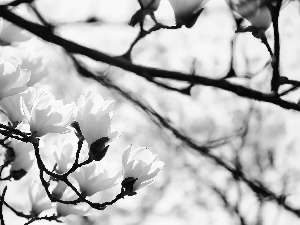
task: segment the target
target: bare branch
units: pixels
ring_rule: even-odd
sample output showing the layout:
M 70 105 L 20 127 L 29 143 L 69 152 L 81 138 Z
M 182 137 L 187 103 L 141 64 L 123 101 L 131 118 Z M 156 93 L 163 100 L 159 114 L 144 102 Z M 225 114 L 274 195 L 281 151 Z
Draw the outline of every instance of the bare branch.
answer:
M 234 93 L 242 97 L 259 101 L 271 103 L 286 109 L 292 109 L 300 112 L 300 106 L 295 103 L 281 99 L 277 94 L 260 92 L 243 86 L 231 83 L 225 80 L 213 79 L 196 75 L 191 77 L 187 74 L 178 72 L 159 69 L 141 66 L 132 63 L 128 60 L 121 57 L 113 57 L 103 53 L 80 45 L 62 38 L 52 33 L 45 27 L 28 21 L 16 15 L 5 7 L 1 6 L 0 9 L 0 13 L 2 17 L 19 26 L 29 31 L 47 41 L 63 47 L 67 52 L 84 55 L 92 59 L 112 65 L 134 73 L 142 77 L 143 77 L 146 72 L 149 76 L 188 82 L 195 84 L 214 87 Z

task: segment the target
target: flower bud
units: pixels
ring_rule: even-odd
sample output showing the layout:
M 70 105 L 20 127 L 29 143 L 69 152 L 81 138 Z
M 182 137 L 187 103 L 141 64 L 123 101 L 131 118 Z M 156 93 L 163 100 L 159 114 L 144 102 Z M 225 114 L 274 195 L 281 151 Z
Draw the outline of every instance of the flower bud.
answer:
M 106 154 L 109 147 L 107 144 L 109 140 L 109 138 L 107 137 L 101 137 L 101 138 L 97 140 L 91 144 L 89 154 L 89 158 L 96 161 L 100 161 Z
M 252 26 L 259 28 L 261 28 L 265 30 L 269 28 L 269 27 L 272 22 L 272 16 L 270 10 L 266 7 L 260 7 L 253 16 L 250 16 L 246 17 L 249 22 L 250 22 Z
M 180 25 L 184 25 L 188 28 L 191 28 L 196 22 L 199 16 L 203 9 L 201 8 L 210 0 L 169 0 L 170 3 L 173 9 L 176 21 L 176 24 Z

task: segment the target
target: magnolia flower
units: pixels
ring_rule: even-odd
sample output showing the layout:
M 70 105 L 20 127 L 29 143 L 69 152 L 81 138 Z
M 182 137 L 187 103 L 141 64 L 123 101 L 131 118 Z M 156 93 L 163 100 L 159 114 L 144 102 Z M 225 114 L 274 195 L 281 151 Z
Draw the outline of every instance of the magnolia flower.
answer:
M 31 74 L 29 70 L 21 70 L 19 66 L 19 62 L 14 58 L 12 58 L 4 59 L 4 57 L 0 55 L 0 100 L 1 100 L 5 97 L 15 95 L 24 91 L 27 89 L 26 83 L 27 83 L 29 79 Z
M 87 215 L 87 212 L 89 208 L 89 206 L 81 207 L 77 205 L 74 205 L 66 204 L 58 202 L 56 206 L 56 209 L 59 216 L 64 217 L 68 216 L 69 215 L 74 215 L 83 216 Z M 64 194 L 62 198 L 62 200 L 67 201 L 72 201 L 77 199 L 78 197 L 72 190 L 68 189 Z
M 161 161 L 155 161 L 157 155 L 154 155 L 151 151 L 146 148 L 139 147 L 133 150 L 131 145 L 124 151 L 122 158 L 123 170 L 124 181 L 123 179 L 122 185 L 125 190 L 130 192 L 134 192 L 156 181 L 156 177 L 165 164 Z
M 101 170 L 103 171 L 98 172 L 96 168 L 97 167 L 95 163 L 92 163 L 85 166 L 83 166 L 76 170 L 72 175 L 73 178 L 78 182 L 80 189 L 81 193 L 85 194 L 86 196 L 90 196 L 96 193 L 107 189 L 112 187 L 116 185 L 116 182 L 119 177 L 117 173 L 113 176 L 109 177 L 106 169 Z
M 56 187 L 53 189 L 52 194 L 54 196 L 59 199 L 62 197 L 65 191 L 68 186 L 64 181 L 59 180 L 57 183 Z
M 43 136 L 48 133 L 66 133 L 70 131 L 67 127 L 71 122 L 74 106 L 73 102 L 72 104 L 63 105 L 62 101 L 58 100 L 55 100 L 53 95 L 49 93 L 50 94 L 44 94 L 40 96 L 34 100 L 33 105 L 31 111 L 29 111 L 23 100 L 21 103 L 21 107 L 22 111 L 29 123 L 31 133 L 34 133 L 38 137 Z
M 69 168 L 71 163 L 74 163 L 75 160 L 74 147 L 71 143 L 64 143 L 61 148 L 53 153 L 54 157 L 56 161 L 57 167 L 56 169 L 57 173 L 62 174 L 68 171 L 68 167 Z
M 26 91 L 12 96 L 8 96 L 4 98 L 0 101 L 0 106 L 6 113 L 8 118 L 12 123 L 16 125 L 22 121 L 24 117 L 24 116 L 21 111 L 21 108 L 20 103 L 21 97 L 24 101 L 26 106 L 29 107 L 32 105 L 34 97 L 35 97 L 35 89 L 33 88 L 28 88 Z
M 65 143 L 67 142 L 58 144 L 58 142 L 56 146 L 61 148 L 59 149 L 57 148 L 55 152 L 53 154 L 56 161 L 56 172 L 60 174 L 66 173 L 73 163 L 74 163 L 75 159 L 75 155 L 74 146 L 70 143 Z M 60 199 L 62 196 L 67 187 L 68 187 L 66 183 L 62 181 L 58 181 L 57 184 L 52 193 L 55 196 Z M 58 145 L 63 145 L 61 146 Z
M 251 0 L 226 0 L 229 5 L 232 6 L 232 9 L 245 18 L 250 22 L 252 26 L 266 30 L 267 30 L 272 22 L 272 15 L 269 7 L 267 4 L 274 4 L 270 0 L 266 1 L 258 0 L 255 1 Z M 287 4 L 288 4 L 290 0 L 283 0 L 281 7 L 282 10 Z
M 0 19 L 0 45 L 10 45 L 11 43 L 18 42 L 23 42 L 28 40 L 32 38 L 32 35 L 25 30 L 5 20 L 1 18 Z
M 96 160 L 101 160 L 101 156 L 103 158 L 107 149 L 107 144 L 111 141 L 116 138 L 119 132 L 117 131 L 111 132 L 111 122 L 113 115 L 112 108 L 111 110 L 113 101 L 105 101 L 100 94 L 93 94 L 89 93 L 85 99 L 82 95 L 78 101 L 78 111 L 76 119 L 79 125 L 81 131 L 88 144 L 88 146 L 91 150 L 92 158 Z
M 33 147 L 31 143 L 27 143 L 14 139 L 12 139 L 9 145 L 12 148 L 13 152 L 14 159 L 11 166 L 10 173 L 13 174 L 17 172 L 15 171 L 24 171 L 28 172 L 28 170 L 32 167 L 34 159 L 32 154 L 33 152 Z
M 52 204 L 50 200 L 47 195 L 45 190 L 41 183 L 36 182 L 38 181 L 33 181 L 30 185 L 28 189 L 29 201 L 30 199 L 31 207 L 31 214 L 37 216 L 42 212 L 51 208 L 52 206 Z
M 169 0 L 170 3 L 173 9 L 177 25 L 178 24 L 185 25 L 187 28 L 191 28 L 195 23 L 201 12 L 203 7 L 209 0 Z
M 142 0 L 140 1 L 141 3 L 143 8 L 146 9 L 153 11 L 156 11 L 158 9 L 160 2 L 160 0 Z
M 48 69 L 46 65 L 47 63 L 45 58 L 43 55 L 36 53 L 34 55 L 30 54 L 24 55 L 21 60 L 21 68 L 30 68 L 31 72 L 30 80 L 27 82 L 27 86 L 32 86 L 39 82 L 49 74 L 49 73 Z

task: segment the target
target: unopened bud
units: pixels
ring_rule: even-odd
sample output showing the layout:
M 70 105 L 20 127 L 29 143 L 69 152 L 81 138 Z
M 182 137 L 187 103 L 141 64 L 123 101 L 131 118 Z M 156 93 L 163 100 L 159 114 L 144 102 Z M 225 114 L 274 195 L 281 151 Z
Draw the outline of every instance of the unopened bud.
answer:
M 97 140 L 91 144 L 89 154 L 89 158 L 96 161 L 100 161 L 106 154 L 109 147 L 109 145 L 106 145 L 109 140 L 109 138 L 107 137 L 101 137 L 101 138 Z

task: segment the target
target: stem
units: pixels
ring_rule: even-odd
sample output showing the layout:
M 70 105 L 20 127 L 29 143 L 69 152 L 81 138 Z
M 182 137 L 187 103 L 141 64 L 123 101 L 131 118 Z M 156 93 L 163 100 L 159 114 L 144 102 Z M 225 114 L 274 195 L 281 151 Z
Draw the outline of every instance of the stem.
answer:
M 280 85 L 280 39 L 278 23 L 280 9 L 281 7 L 282 0 L 278 0 L 276 6 L 270 6 L 271 9 L 273 9 L 272 12 L 272 19 L 274 31 L 274 53 L 272 61 L 273 72 L 273 76 L 271 82 L 271 90 L 277 93 Z

